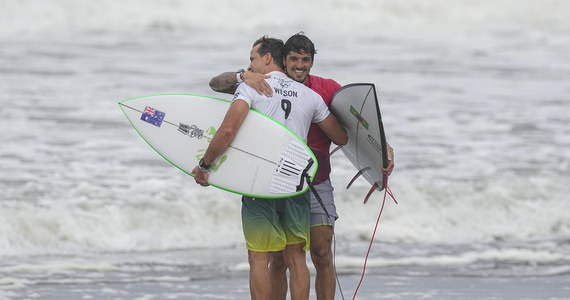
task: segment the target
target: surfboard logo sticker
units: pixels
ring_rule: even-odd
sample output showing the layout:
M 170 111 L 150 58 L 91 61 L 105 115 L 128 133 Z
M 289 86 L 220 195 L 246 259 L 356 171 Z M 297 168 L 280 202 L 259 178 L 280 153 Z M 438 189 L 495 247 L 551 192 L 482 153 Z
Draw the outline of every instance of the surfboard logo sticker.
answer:
M 367 139 L 370 144 L 377 152 L 377 153 L 381 155 L 382 153 L 382 148 L 380 144 L 375 138 L 368 134 Z
M 190 124 L 179 123 L 178 130 L 180 132 L 185 135 L 186 135 L 191 138 L 195 138 L 200 139 L 204 136 L 204 130 L 201 129 L 196 126 L 198 125 L 188 125 Z
M 160 127 L 165 116 L 165 113 L 161 111 L 155 109 L 149 106 L 146 106 L 141 116 L 140 120 L 146 122 L 155 126 Z
M 359 122 L 364 128 L 368 130 L 369 126 L 369 124 L 355 108 L 351 105 L 350 107 L 350 111 L 352 115 L 354 115 Z

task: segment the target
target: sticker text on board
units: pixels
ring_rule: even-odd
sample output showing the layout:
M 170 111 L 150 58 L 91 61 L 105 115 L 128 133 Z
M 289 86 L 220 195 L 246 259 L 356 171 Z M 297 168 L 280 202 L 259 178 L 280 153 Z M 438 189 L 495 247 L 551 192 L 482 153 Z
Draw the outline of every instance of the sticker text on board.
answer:
M 182 123 L 179 123 L 178 131 L 192 138 L 196 138 L 201 139 L 203 136 L 204 130 L 202 130 L 195 125 L 190 125 Z

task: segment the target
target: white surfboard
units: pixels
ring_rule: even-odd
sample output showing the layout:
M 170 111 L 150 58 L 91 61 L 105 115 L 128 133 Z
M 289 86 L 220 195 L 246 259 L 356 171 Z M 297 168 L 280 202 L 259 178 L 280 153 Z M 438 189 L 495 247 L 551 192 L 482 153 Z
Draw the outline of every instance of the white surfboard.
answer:
M 346 130 L 349 138 L 347 145 L 342 146 L 341 150 L 358 171 L 357 175 L 351 180 L 348 187 L 360 176 L 364 177 L 373 187 L 365 199 L 366 202 L 372 191 L 376 190 L 380 191 L 384 189 L 384 175 L 380 169 L 388 165 L 386 140 L 375 88 L 374 84 L 366 83 L 357 83 L 344 86 L 336 92 L 331 103 L 330 108 L 333 113 Z
M 256 110 L 251 109 L 230 146 L 211 166 L 209 180 L 209 184 L 227 191 L 253 197 L 268 198 L 282 198 L 300 194 L 309 189 L 303 178 L 307 173 L 312 179 L 318 167 L 316 158 L 303 140 L 281 124 Z M 157 95 L 134 98 L 118 102 L 121 108 L 132 125 L 145 141 L 166 160 L 189 175 L 205 152 L 211 139 L 220 125 L 231 103 L 230 101 L 205 96 L 177 94 L 179 95 Z

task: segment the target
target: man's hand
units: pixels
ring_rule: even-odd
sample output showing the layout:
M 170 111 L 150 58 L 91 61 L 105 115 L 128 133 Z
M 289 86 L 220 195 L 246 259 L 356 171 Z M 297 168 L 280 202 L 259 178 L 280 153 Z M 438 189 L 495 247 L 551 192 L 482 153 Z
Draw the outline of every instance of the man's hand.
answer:
M 191 174 L 193 174 L 196 183 L 201 185 L 202 186 L 209 186 L 208 181 L 209 173 L 207 172 L 202 171 L 200 167 L 198 166 L 197 166 L 192 170 Z
M 388 145 L 387 146 L 387 151 L 388 161 L 389 163 L 387 167 L 381 169 L 384 174 L 389 175 L 391 174 L 395 166 L 394 159 L 394 152 L 392 147 Z
M 255 90 L 261 95 L 264 95 L 268 97 L 272 96 L 273 92 L 269 84 L 264 80 L 271 77 L 268 75 L 259 73 L 255 73 L 248 70 L 243 73 L 242 76 L 243 81 Z

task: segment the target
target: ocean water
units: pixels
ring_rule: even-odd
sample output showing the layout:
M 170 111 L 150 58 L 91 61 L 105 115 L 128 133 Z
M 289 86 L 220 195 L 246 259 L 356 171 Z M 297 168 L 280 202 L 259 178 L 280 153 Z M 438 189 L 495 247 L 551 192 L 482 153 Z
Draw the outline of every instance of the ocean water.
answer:
M 396 152 L 396 168 L 388 183 L 399 202 L 386 201 L 367 266 L 367 272 L 358 299 L 570 299 L 570 150 L 570 3 L 562 0 L 509 0 L 487 1 L 447 0 L 287 1 L 85 1 L 4 1 L 0 1 L 0 286 L 0 299 L 248 299 L 247 258 L 241 232 L 239 196 L 199 185 L 155 154 L 131 127 L 116 103 L 123 99 L 158 93 L 188 93 L 227 98 L 208 89 L 208 80 L 217 73 L 247 67 L 251 43 L 265 33 L 282 39 L 303 30 L 315 43 L 318 50 L 312 74 L 336 79 L 339 83 L 375 82 L 387 137 Z M 337 271 L 344 298 L 351 298 L 360 277 L 365 254 L 383 201 L 379 192 L 365 206 L 361 203 L 370 186 L 362 179 L 346 191 L 345 186 L 356 172 L 339 151 L 333 157 L 333 181 L 339 214 L 335 243 Z

